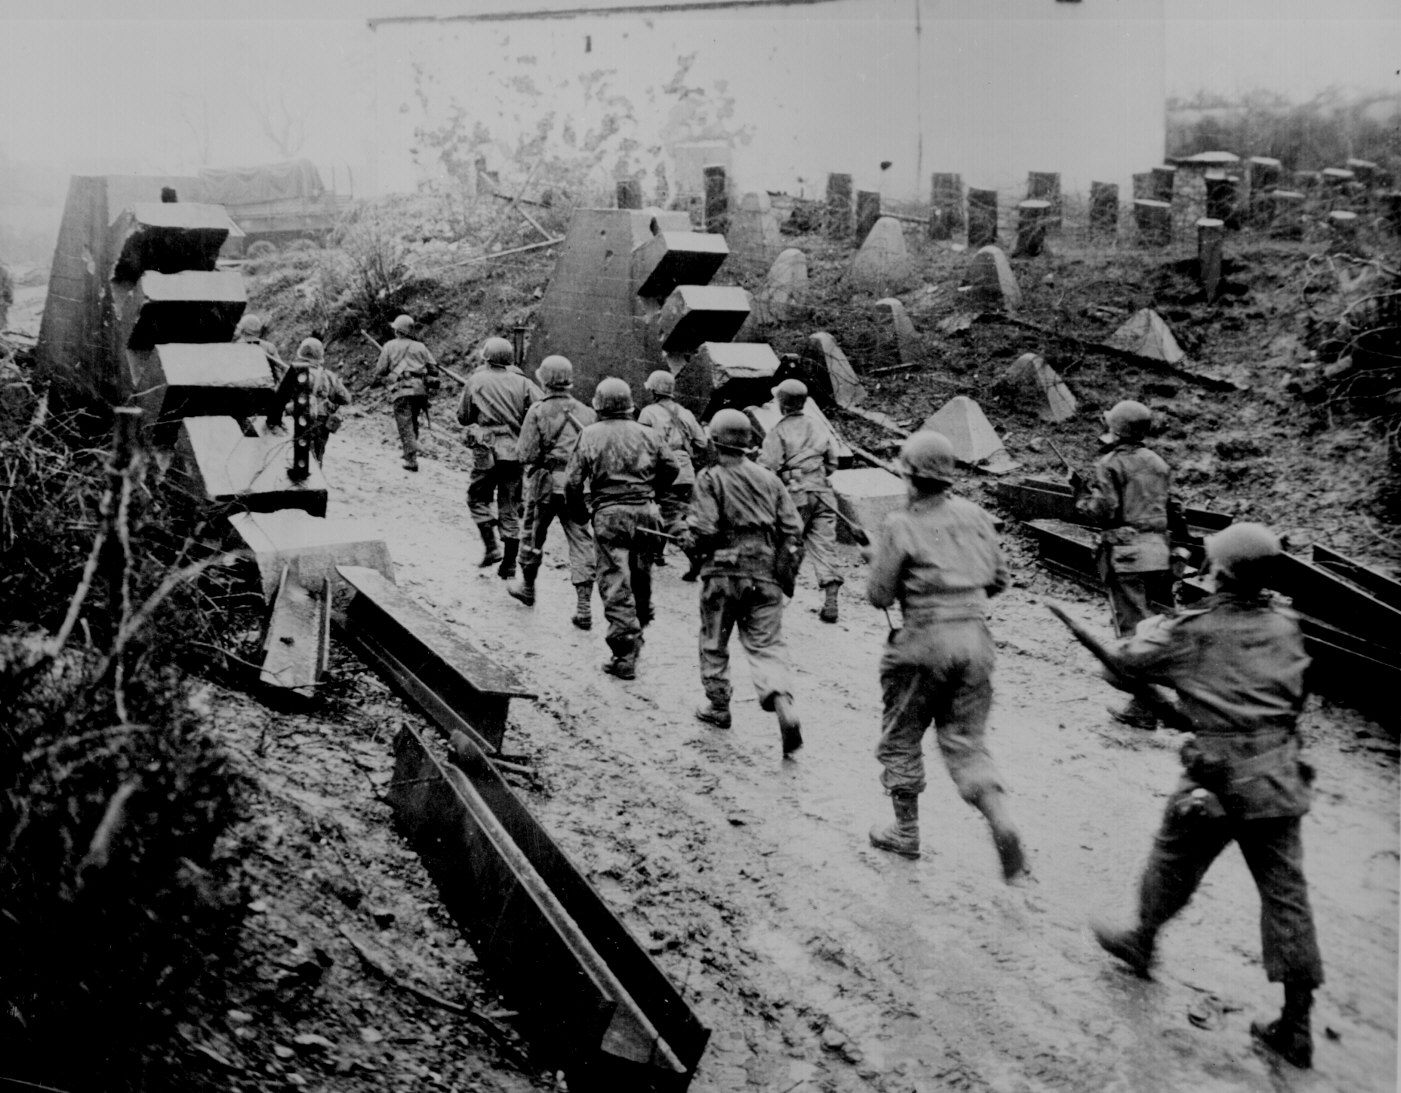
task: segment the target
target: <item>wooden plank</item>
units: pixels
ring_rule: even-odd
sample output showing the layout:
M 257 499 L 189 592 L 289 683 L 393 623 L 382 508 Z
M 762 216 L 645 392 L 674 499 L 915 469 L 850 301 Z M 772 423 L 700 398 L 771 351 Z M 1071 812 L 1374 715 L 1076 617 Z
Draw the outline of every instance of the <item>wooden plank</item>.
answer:
M 1374 569 L 1316 543 L 1313 548 L 1313 562 L 1331 573 L 1345 578 L 1390 606 L 1401 609 L 1401 582 Z
M 469 935 L 480 959 L 532 1028 L 532 1041 L 541 1053 L 564 1064 L 572 1087 L 680 1091 L 688 1087 L 710 1035 L 661 971 L 505 783 L 485 755 L 464 736 L 454 738 L 452 764 L 441 763 L 418 734 L 405 725 L 396 739 L 396 768 L 389 796 L 398 818 L 422 856 L 450 912 Z

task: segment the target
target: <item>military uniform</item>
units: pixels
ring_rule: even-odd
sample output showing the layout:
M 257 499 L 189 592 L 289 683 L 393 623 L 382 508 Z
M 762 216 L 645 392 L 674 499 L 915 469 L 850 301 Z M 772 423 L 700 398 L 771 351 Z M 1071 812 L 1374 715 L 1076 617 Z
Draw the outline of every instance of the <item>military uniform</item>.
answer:
M 375 377 L 391 379 L 390 395 L 405 466 L 417 467 L 419 417 L 427 412 L 430 382 L 437 384 L 438 366 L 432 354 L 421 341 L 403 336 L 397 336 L 383 345 L 375 370 Z
M 760 464 L 777 474 L 789 490 L 803 526 L 803 542 L 815 568 L 820 586 L 834 590 L 844 582 L 836 569 L 836 497 L 827 480 L 828 475 L 837 469 L 838 453 L 834 436 L 823 424 L 798 410 L 785 414 L 765 437 L 758 458 Z
M 330 421 L 339 408 L 350 403 L 351 397 L 342 380 L 322 364 L 305 364 L 298 361 L 293 368 L 306 367 L 308 375 L 309 412 L 308 430 L 311 450 L 319 465 L 323 462 L 331 429 Z M 294 369 L 290 367 L 279 384 L 267 416 L 266 425 L 269 430 L 282 429 L 282 420 L 286 407 L 295 397 L 296 391 Z
M 990 516 L 972 501 L 943 493 L 918 496 L 905 509 L 888 515 L 871 556 L 867 595 L 873 605 L 884 608 L 899 601 L 904 625 L 892 633 L 879 667 L 884 707 L 881 736 L 875 753 L 883 768 L 881 783 L 890 792 L 918 795 L 926 786 L 921 740 L 932 720 L 948 771 L 963 799 L 975 804 L 989 790 L 1002 790 L 1001 779 L 983 739 L 991 706 L 994 647 L 985 616 L 987 599 L 1006 588 L 1009 576 Z
M 696 481 L 694 457 L 705 451 L 707 443 L 705 431 L 692 413 L 672 398 L 666 397 L 658 399 L 641 410 L 638 416 L 639 423 L 654 429 L 670 449 L 679 469 L 676 481 L 659 495 L 658 500 L 665 528 L 671 535 L 682 535 L 686 528 L 688 512 Z
M 539 568 L 543 547 L 551 522 L 558 519 L 564 531 L 569 548 L 571 584 L 591 587 L 595 575 L 595 549 L 588 523 L 572 519 L 565 502 L 565 485 L 568 463 L 583 429 L 596 421 L 595 411 L 562 391 L 552 391 L 528 410 L 522 425 L 518 445 L 519 462 L 526 468 L 520 563 L 524 572 L 530 576 Z
M 480 526 L 499 525 L 501 536 L 508 541 L 519 539 L 519 514 L 522 484 L 522 466 L 518 450 L 518 440 L 527 410 L 543 396 L 539 386 L 518 372 L 486 364 L 471 374 L 461 396 L 457 413 L 459 422 L 468 428 L 475 459 L 468 486 L 469 510 L 474 522 Z
M 263 353 L 273 379 L 274 388 L 279 386 L 288 371 L 288 365 L 281 359 L 280 354 L 274 343 L 259 336 L 249 335 L 236 336 L 235 341 L 257 346 Z
M 1099 573 L 1106 586 L 1117 635 L 1130 635 L 1139 622 L 1157 612 L 1157 605 L 1170 607 L 1173 601 L 1168 534 L 1168 504 L 1171 474 L 1165 462 L 1152 450 L 1135 441 L 1120 440 L 1096 461 L 1091 479 L 1077 495 L 1076 508 L 1102 529 L 1097 558 Z
M 772 712 L 777 696 L 791 696 L 790 670 L 782 632 L 783 595 L 775 574 L 775 549 L 781 539 L 797 540 L 803 529 L 789 492 L 775 474 L 745 458 L 705 468 L 697 477 L 687 522 L 697 553 L 706 557 L 699 570 L 703 581 L 700 599 L 700 670 L 704 691 L 714 709 L 727 709 L 731 696 L 728 643 L 736 624 L 745 653 L 762 709 Z
M 608 625 L 607 641 L 616 663 L 623 662 L 630 673 L 640 645 L 642 628 L 650 622 L 652 613 L 650 557 L 656 548 L 656 538 L 645 533 L 659 528 L 660 518 L 654 498 L 674 481 L 679 469 L 670 451 L 654 431 L 625 416 L 606 417 L 583 430 L 566 472 L 566 501 L 577 519 L 591 512 L 596 554 L 598 587 Z
M 1213 861 L 1232 841 L 1238 843 L 1260 895 L 1263 960 L 1269 980 L 1312 989 L 1324 980 L 1304 874 L 1300 819 L 1309 810 L 1311 771 L 1300 764 L 1296 720 L 1304 699 L 1303 675 L 1309 662 L 1295 615 L 1264 595 L 1224 591 L 1210 597 L 1193 609 L 1151 619 L 1109 649 L 1128 680 L 1173 686 L 1195 734 L 1183 748 L 1184 775 L 1170 798 L 1140 883 L 1137 943 L 1146 963 L 1156 932 L 1186 905 Z

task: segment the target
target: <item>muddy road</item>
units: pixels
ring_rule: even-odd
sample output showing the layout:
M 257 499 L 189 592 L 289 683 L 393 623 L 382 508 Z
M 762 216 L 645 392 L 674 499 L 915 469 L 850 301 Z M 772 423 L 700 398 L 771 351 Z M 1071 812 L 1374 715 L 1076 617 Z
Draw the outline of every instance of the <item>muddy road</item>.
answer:
M 482 647 L 522 670 L 542 695 L 537 704 L 517 703 L 506 747 L 530 756 L 542 788 L 525 799 L 715 1031 L 693 1087 L 698 1093 L 908 1090 L 1395 1090 L 1397 1046 L 1398 786 L 1395 740 L 1354 712 L 1310 703 L 1304 731 L 1320 775 L 1317 802 L 1305 825 L 1307 867 L 1328 977 L 1315 1006 L 1316 1071 L 1277 1068 L 1250 1048 L 1249 1020 L 1278 1010 L 1281 994 L 1260 968 L 1257 895 L 1237 850 L 1227 850 L 1190 906 L 1164 935 L 1158 977 L 1146 983 L 1120 969 L 1092 943 L 1086 924 L 1096 913 L 1123 917 L 1176 769 L 1177 733 L 1133 734 L 1103 714 L 1117 696 L 1038 601 L 1053 594 L 1102 631 L 1101 604 L 1023 563 L 991 616 L 1000 656 L 991 740 L 1030 853 L 1034 882 L 1023 888 L 1004 887 L 982 818 L 958 799 L 935 754 L 921 807 L 925 857 L 916 863 L 872 850 L 865 832 L 890 816 L 872 753 L 880 715 L 876 664 L 888 624 L 864 603 L 861 561 L 851 547 L 838 625 L 817 621 L 820 594 L 807 571 L 785 619 L 806 746 L 793 761 L 782 761 L 776 723 L 757 707 L 738 640 L 733 644 L 734 728 L 717 732 L 692 719 L 701 695 L 696 664 L 697 586 L 680 582 L 684 558 L 656 572 L 656 614 L 635 682 L 621 682 L 599 671 L 606 655 L 597 596 L 591 633 L 570 627 L 573 599 L 558 531 L 551 536 L 533 610 L 511 601 L 494 569 L 478 570 L 481 545 L 467 515 L 461 444 L 439 415 L 419 475 L 402 471 L 387 409 L 370 409 L 331 440 L 326 468 L 332 515 L 368 520 L 386 533 L 401 587 Z

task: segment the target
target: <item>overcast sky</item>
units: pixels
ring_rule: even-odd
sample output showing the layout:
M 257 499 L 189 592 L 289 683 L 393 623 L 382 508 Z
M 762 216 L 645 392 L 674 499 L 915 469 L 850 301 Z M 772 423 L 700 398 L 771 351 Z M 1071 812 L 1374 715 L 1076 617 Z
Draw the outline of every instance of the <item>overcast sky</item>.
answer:
M 364 120 L 372 102 L 366 17 L 479 8 L 485 0 L 243 0 L 236 6 L 199 0 L 5 0 L 0 7 L 0 150 L 13 159 L 68 165 L 123 159 L 142 172 L 187 172 L 206 146 L 212 162 L 229 166 L 278 159 L 276 145 L 264 134 L 260 116 L 276 126 L 284 111 L 308 127 L 304 153 L 323 165 L 363 162 Z M 1167 22 L 1167 93 L 1186 96 L 1200 90 L 1229 94 L 1263 87 L 1303 100 L 1330 86 L 1401 95 L 1401 0 L 1164 0 Z M 617 0 L 569 0 L 575 8 Z M 986 0 L 990 16 L 997 12 L 997 0 Z

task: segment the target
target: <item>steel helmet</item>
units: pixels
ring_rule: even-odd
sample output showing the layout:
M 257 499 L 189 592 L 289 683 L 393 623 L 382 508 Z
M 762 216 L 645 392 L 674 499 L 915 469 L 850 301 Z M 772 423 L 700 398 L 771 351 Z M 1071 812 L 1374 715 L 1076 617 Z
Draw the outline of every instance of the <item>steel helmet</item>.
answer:
M 1100 438 L 1106 445 L 1117 439 L 1137 440 L 1147 436 L 1152 420 L 1152 413 L 1146 406 L 1139 402 L 1131 400 L 1124 400 L 1117 403 L 1104 414 L 1104 420 L 1109 431 Z
M 931 430 L 919 430 L 904 441 L 899 456 L 899 466 L 905 476 L 938 483 L 951 484 L 954 479 L 956 457 L 952 443 L 944 434 Z
M 783 381 L 776 386 L 772 392 L 778 401 L 780 408 L 784 410 L 800 409 L 805 405 L 808 394 L 807 386 L 801 381 L 791 378 Z
M 710 421 L 710 434 L 717 447 L 735 451 L 744 451 L 750 447 L 752 440 L 752 432 L 749 419 L 742 411 L 731 408 L 719 410 Z
M 302 340 L 295 355 L 298 360 L 320 362 L 324 360 L 324 350 L 323 343 L 318 339 L 311 336 Z
M 666 369 L 659 369 L 651 373 L 647 378 L 644 385 L 647 390 L 661 396 L 669 396 L 673 394 L 675 389 L 675 378 L 672 372 Z
M 514 358 L 514 350 L 510 341 L 501 337 L 490 337 L 484 343 L 481 350 L 481 358 L 489 365 L 503 367 L 512 362 Z
M 235 337 L 260 337 L 265 329 L 264 322 L 259 315 L 252 313 L 245 313 L 239 320 L 236 326 Z
M 596 388 L 593 399 L 593 408 L 602 415 L 623 416 L 630 414 L 634 408 L 630 387 L 624 380 L 614 377 L 609 377 L 600 381 Z
M 390 324 L 391 328 L 398 334 L 405 334 L 411 330 L 414 325 L 414 321 L 412 317 L 405 314 L 401 314 L 394 319 Z
M 1265 586 L 1274 559 L 1282 553 L 1281 541 L 1270 529 L 1259 523 L 1245 522 L 1231 525 L 1207 538 L 1205 542 L 1205 553 L 1214 573 L 1236 583 L 1260 587 Z
M 557 354 L 544 357 L 536 372 L 536 379 L 545 389 L 562 390 L 571 388 L 573 371 L 571 362 L 566 357 Z

